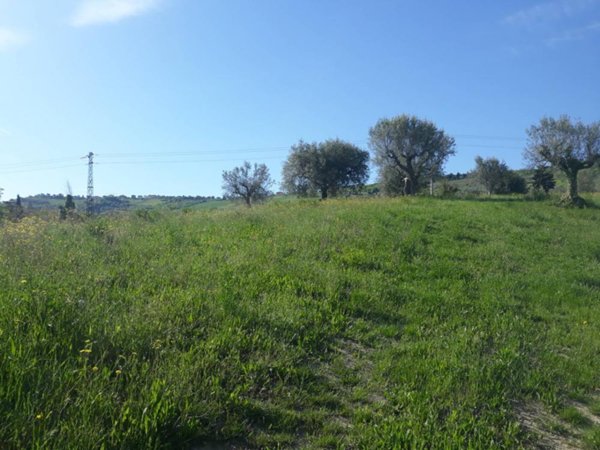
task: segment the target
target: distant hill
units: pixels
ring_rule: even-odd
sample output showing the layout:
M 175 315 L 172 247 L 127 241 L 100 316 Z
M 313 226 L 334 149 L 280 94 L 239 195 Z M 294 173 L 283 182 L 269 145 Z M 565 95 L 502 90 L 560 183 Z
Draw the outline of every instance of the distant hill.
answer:
M 153 209 L 157 208 L 176 209 L 203 209 L 220 208 L 230 203 L 219 197 L 207 196 L 191 196 L 135 195 L 129 196 L 121 195 L 119 196 L 109 195 L 94 197 L 94 207 L 96 212 L 100 213 L 112 211 L 119 211 L 139 209 Z M 62 194 L 40 194 L 21 198 L 22 205 L 25 210 L 57 210 L 64 205 L 66 196 Z M 82 196 L 73 196 L 77 210 L 82 211 L 86 210 L 86 199 Z

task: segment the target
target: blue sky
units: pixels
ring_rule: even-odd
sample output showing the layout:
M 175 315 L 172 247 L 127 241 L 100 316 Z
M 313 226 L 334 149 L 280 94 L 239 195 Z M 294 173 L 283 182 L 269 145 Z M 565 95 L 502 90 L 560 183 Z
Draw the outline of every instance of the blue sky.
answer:
M 525 129 L 545 115 L 556 116 L 565 113 L 588 122 L 598 120 L 600 97 L 600 0 L 499 1 L 300 0 L 0 0 L 0 187 L 4 188 L 4 199 L 39 193 L 66 193 L 68 182 L 74 194 L 86 194 L 87 169 L 83 155 L 96 153 L 95 190 L 97 195 L 119 194 L 221 195 L 221 172 L 247 161 L 267 163 L 277 182 L 290 146 L 299 140 L 316 141 L 339 137 L 367 149 L 368 131 L 380 118 L 406 113 L 429 119 L 457 140 L 457 155 L 448 161 L 447 172 L 472 170 L 476 155 L 499 157 L 515 169 L 524 166 L 521 155 L 526 139 Z

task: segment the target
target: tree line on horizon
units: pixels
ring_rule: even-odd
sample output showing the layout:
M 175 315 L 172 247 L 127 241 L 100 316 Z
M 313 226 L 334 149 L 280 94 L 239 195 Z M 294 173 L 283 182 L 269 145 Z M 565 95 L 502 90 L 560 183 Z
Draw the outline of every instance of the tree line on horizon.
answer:
M 18 221 L 27 215 L 36 214 L 36 211 L 49 211 L 54 210 L 58 212 L 58 218 L 62 220 L 82 220 L 88 213 L 86 206 L 86 197 L 79 195 L 65 194 L 50 194 L 46 193 L 23 197 L 17 195 L 15 199 L 0 202 L 0 220 L 4 218 L 13 221 Z M 92 214 L 100 214 L 115 211 L 123 211 L 133 209 L 147 208 L 149 204 L 170 209 L 184 209 L 211 202 L 225 200 L 221 197 L 193 195 L 185 195 L 179 196 L 150 194 L 148 195 L 111 195 L 95 196 Z
M 432 196 L 434 180 L 444 175 L 443 168 L 449 157 L 455 155 L 455 140 L 432 122 L 405 114 L 396 117 L 380 119 L 369 131 L 369 146 L 373 154 L 372 161 L 377 165 L 379 186 L 385 195 L 414 195 L 428 185 Z M 565 202 L 577 206 L 584 206 L 585 202 L 578 194 L 578 174 L 581 170 L 592 167 L 600 161 L 600 122 L 585 124 L 562 114 L 558 119 L 545 117 L 527 129 L 528 143 L 523 154 L 533 170 L 532 186 L 537 191 L 547 193 L 556 185 L 551 169 L 558 170 L 566 176 L 569 187 Z M 342 191 L 361 189 L 368 179 L 371 155 L 354 144 L 338 139 L 315 143 L 299 142 L 292 146 L 283 167 L 282 186 L 285 192 L 302 196 L 318 196 L 323 200 L 337 195 Z M 226 198 L 241 198 L 247 206 L 268 196 L 274 183 L 265 164 L 252 164 L 245 162 L 242 166 L 223 172 L 223 188 Z M 527 193 L 527 182 L 523 177 L 508 168 L 507 164 L 493 157 L 485 159 L 477 155 L 474 174 L 490 194 Z
M 369 131 L 369 144 L 372 154 L 347 141 L 336 139 L 310 143 L 301 140 L 292 146 L 283 168 L 281 187 L 286 193 L 306 197 L 317 196 L 324 200 L 340 193 L 357 191 L 365 185 L 369 176 L 369 162 L 373 161 L 378 171 L 378 190 L 387 195 L 414 195 L 429 185 L 429 191 L 432 196 L 434 181 L 444 175 L 444 166 L 450 156 L 455 155 L 455 140 L 432 122 L 405 114 L 396 117 L 380 119 Z M 568 184 L 568 192 L 565 198 L 566 203 L 582 207 L 586 202 L 579 196 L 578 175 L 581 170 L 597 166 L 600 159 L 600 121 L 589 124 L 573 120 L 565 114 L 556 119 L 545 117 L 527 129 L 528 143 L 523 154 L 534 171 L 531 184 L 535 191 L 547 193 L 557 185 L 550 169 L 563 172 Z M 245 163 L 241 166 L 222 173 L 224 198 L 242 199 L 248 207 L 272 194 L 270 189 L 274 184 L 266 165 Z M 485 159 L 477 155 L 473 175 L 485 188 L 488 194 L 526 193 L 528 189 L 526 180 L 495 157 Z M 10 216 L 17 219 L 23 215 L 21 200 L 17 195 L 17 201 L 5 203 Z M 74 212 L 73 196 L 68 195 L 60 213 L 62 219 Z M 444 182 L 443 193 L 452 194 L 457 188 Z M 464 178 L 466 174 L 447 175 L 447 180 Z M 123 204 L 121 197 L 110 196 L 111 205 L 118 201 Z M 0 218 L 3 213 L 0 207 Z

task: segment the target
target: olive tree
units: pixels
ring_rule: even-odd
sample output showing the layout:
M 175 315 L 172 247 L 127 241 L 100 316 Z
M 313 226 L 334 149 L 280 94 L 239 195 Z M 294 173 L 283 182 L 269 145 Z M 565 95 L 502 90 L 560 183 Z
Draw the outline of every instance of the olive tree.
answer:
M 301 141 L 293 146 L 283 168 L 283 188 L 289 192 L 301 195 L 308 195 L 319 194 L 322 200 L 332 196 L 336 196 L 340 189 L 362 186 L 368 178 L 368 169 L 369 153 L 350 143 L 336 139 L 318 143 L 308 143 Z
M 577 179 L 579 171 L 594 166 L 600 159 L 600 121 L 587 125 L 579 121 L 572 121 L 569 116 L 563 115 L 557 119 L 546 117 L 542 118 L 539 124 L 533 125 L 527 130 L 528 142 L 524 155 L 533 167 L 548 164 L 564 173 L 569 183 L 568 202 L 580 206 L 586 203 L 579 197 Z
M 230 198 L 234 199 L 239 198 L 244 200 L 245 204 L 249 207 L 255 202 L 265 198 L 270 194 L 269 188 L 273 185 L 267 166 L 264 164 L 255 164 L 252 166 L 247 160 L 241 167 L 235 167 L 232 171 L 223 171 L 223 183 L 222 187 L 226 198 Z
M 385 118 L 380 120 L 369 130 L 370 140 L 370 146 L 375 155 L 375 162 L 379 168 L 379 174 L 384 190 L 390 193 L 398 193 L 401 187 L 406 195 L 413 195 L 426 179 L 431 180 L 442 172 L 445 163 L 448 157 L 454 154 L 455 141 L 442 130 L 437 128 L 432 122 L 407 115 L 402 115 L 389 119 Z

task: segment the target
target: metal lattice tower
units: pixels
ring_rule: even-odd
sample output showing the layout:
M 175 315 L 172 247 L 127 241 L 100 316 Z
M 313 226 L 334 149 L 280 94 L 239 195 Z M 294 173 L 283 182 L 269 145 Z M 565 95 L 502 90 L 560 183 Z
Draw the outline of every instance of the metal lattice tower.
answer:
M 93 178 L 93 166 L 94 162 L 93 161 L 94 153 L 90 152 L 87 156 L 88 160 L 88 176 L 87 195 L 86 206 L 88 214 L 92 215 L 94 210 L 93 205 L 94 187 Z

